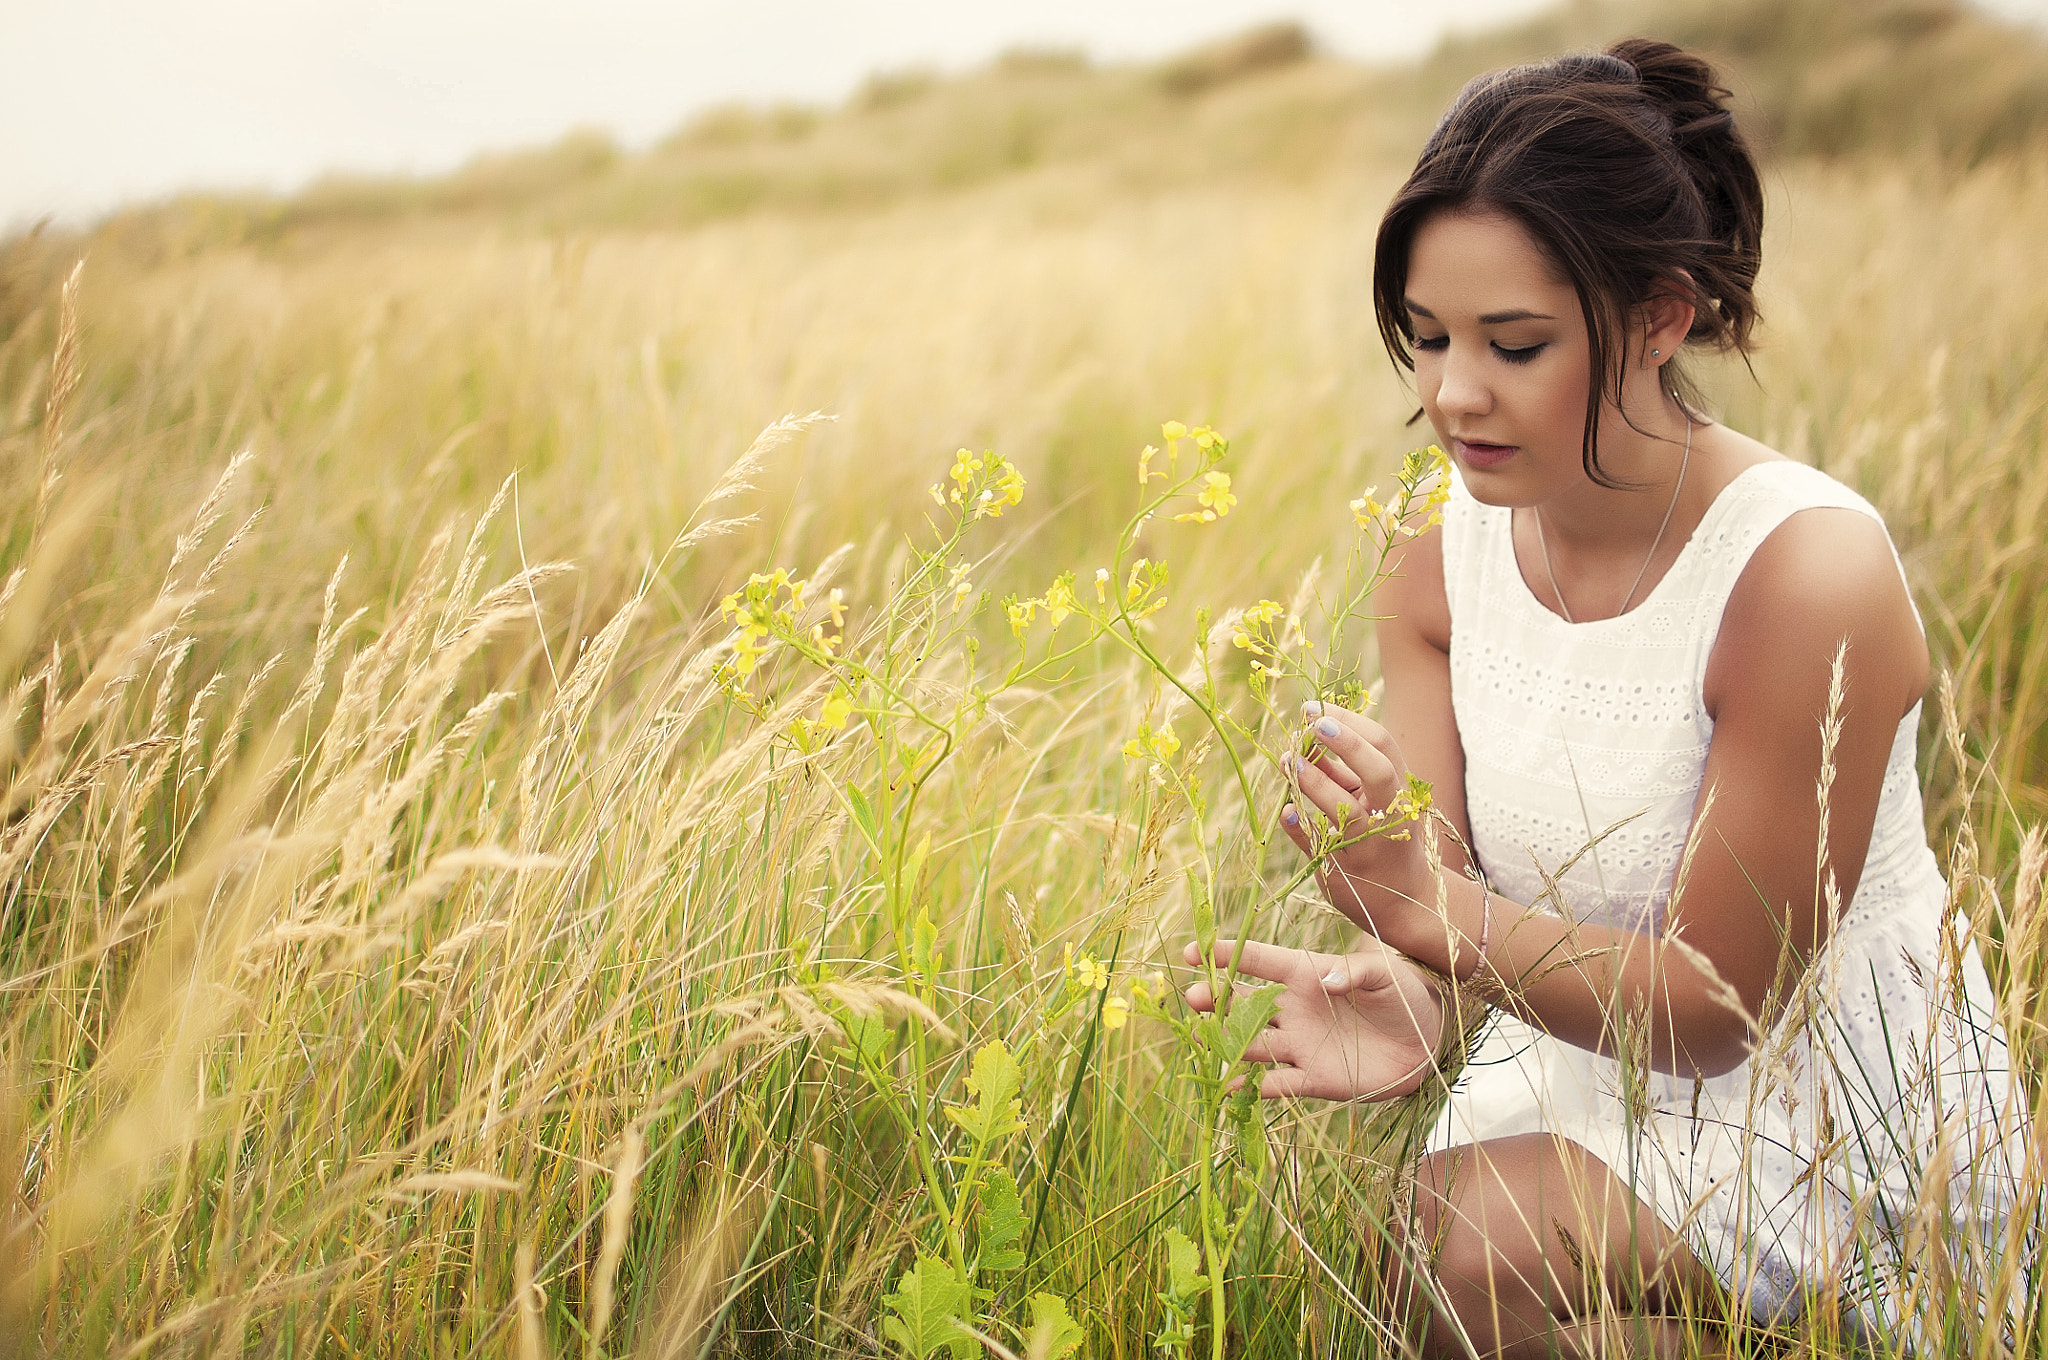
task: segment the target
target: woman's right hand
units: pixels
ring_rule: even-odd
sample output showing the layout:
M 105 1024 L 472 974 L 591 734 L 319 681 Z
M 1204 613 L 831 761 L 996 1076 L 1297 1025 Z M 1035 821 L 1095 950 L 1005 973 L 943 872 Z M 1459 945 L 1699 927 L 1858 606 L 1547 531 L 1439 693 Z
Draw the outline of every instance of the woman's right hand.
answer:
M 1301 1096 L 1345 1101 L 1394 1099 L 1416 1091 L 1434 1065 L 1442 1038 L 1443 1004 L 1429 976 L 1412 961 L 1368 935 L 1354 952 L 1341 956 L 1248 941 L 1238 963 L 1238 974 L 1286 987 L 1274 1020 L 1244 1055 L 1251 1061 L 1276 1064 L 1260 1080 L 1263 1097 Z M 1208 983 L 1199 981 L 1186 994 L 1191 1008 L 1204 1011 L 1214 1008 Z M 1218 940 L 1215 963 L 1225 969 L 1233 956 L 1232 944 Z M 1184 957 L 1191 966 L 1201 962 L 1198 945 L 1189 944 Z
M 1291 754 L 1283 759 L 1283 772 L 1301 796 L 1283 808 L 1281 822 L 1288 836 L 1306 853 L 1314 854 L 1319 836 L 1330 848 L 1317 873 L 1329 902 L 1363 929 L 1402 948 L 1416 949 L 1424 928 L 1440 938 L 1444 928 L 1436 913 L 1436 884 L 1424 851 L 1424 837 L 1433 833 L 1427 815 L 1397 824 L 1389 833 L 1364 834 L 1408 793 L 1409 775 L 1399 748 L 1384 726 L 1354 711 L 1312 702 L 1306 705 L 1308 757 Z M 1300 804 L 1304 801 L 1323 814 L 1330 825 L 1314 834 Z

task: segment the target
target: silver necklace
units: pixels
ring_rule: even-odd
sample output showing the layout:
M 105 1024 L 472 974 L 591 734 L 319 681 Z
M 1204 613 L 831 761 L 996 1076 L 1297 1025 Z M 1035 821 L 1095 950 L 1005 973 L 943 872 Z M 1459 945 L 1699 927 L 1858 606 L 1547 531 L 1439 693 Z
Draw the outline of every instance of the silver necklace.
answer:
M 1672 495 L 1651 545 L 1616 615 L 1626 613 L 1657 550 L 1673 515 L 1687 469 L 1693 434 L 1693 421 L 1686 412 L 1687 434 L 1679 470 Z M 1576 622 L 1563 596 L 1555 575 L 1544 535 L 1540 508 L 1532 507 L 1540 552 L 1553 593 L 1567 622 Z

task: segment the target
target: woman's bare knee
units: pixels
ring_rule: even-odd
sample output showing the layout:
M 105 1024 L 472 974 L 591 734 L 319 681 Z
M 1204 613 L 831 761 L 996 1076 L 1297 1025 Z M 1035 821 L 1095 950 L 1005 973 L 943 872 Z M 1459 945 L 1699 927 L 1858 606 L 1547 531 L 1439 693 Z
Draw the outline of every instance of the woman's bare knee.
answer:
M 1424 1323 L 1418 1340 L 1426 1353 L 1448 1355 L 1543 1353 L 1560 1329 L 1603 1312 L 1653 1311 L 1676 1287 L 1689 1288 L 1705 1275 L 1686 1249 L 1619 1178 L 1582 1147 L 1545 1133 L 1476 1144 L 1429 1155 L 1416 1168 L 1412 1213 L 1389 1256 L 1388 1297 L 1400 1314 Z
M 1523 1154 L 1483 1143 L 1428 1155 L 1416 1166 L 1412 1209 L 1389 1260 L 1388 1296 L 1399 1314 L 1421 1325 L 1413 1338 L 1428 1355 L 1489 1354 L 1525 1335 L 1546 1330 L 1549 1311 L 1544 1275 L 1547 1267 L 1537 1234 L 1509 1230 L 1518 1217 L 1515 1184 Z

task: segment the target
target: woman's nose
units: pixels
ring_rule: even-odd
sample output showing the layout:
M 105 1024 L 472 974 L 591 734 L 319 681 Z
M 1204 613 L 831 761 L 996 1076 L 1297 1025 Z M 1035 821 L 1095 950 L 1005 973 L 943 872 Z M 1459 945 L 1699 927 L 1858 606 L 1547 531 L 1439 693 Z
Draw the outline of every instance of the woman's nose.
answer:
M 1491 391 L 1482 368 L 1483 358 L 1463 351 L 1454 343 L 1444 355 L 1436 399 L 1438 407 L 1445 412 L 1462 415 L 1482 415 L 1490 412 L 1492 401 Z

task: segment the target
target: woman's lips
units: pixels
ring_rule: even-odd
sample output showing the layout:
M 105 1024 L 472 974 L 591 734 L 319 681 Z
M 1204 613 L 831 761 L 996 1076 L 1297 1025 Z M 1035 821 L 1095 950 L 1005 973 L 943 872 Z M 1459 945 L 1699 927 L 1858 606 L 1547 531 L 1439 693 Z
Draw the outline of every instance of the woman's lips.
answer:
M 1503 463 L 1519 450 L 1516 446 L 1453 439 L 1454 451 L 1460 461 L 1470 468 L 1490 468 Z

